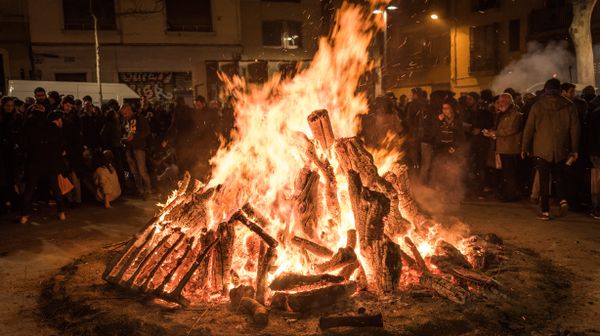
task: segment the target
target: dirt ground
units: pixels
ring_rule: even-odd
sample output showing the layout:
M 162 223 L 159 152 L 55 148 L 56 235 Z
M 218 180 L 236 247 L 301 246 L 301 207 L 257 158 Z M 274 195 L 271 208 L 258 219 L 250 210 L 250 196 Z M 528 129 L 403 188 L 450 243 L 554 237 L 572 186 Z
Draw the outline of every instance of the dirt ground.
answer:
M 50 209 L 42 209 L 41 216 L 36 216 L 28 226 L 20 226 L 10 217 L 1 217 L 0 224 L 0 335 L 61 335 L 57 331 L 41 322 L 38 300 L 43 282 L 47 280 L 63 266 L 93 251 L 103 250 L 104 246 L 124 240 L 146 223 L 154 208 L 153 202 L 127 201 L 116 205 L 112 210 L 88 207 L 72 211 L 67 222 L 59 222 L 54 220 Z M 560 313 L 538 329 L 539 333 L 528 333 L 532 335 L 564 335 L 570 334 L 600 335 L 600 223 L 582 214 L 570 214 L 566 218 L 545 222 L 535 220 L 535 206 L 524 202 L 515 204 L 476 201 L 466 202 L 450 214 L 470 225 L 472 232 L 493 232 L 504 238 L 505 242 L 551 264 L 553 272 L 567 278 L 569 298 L 561 301 L 556 310 Z M 389 304 L 397 313 L 397 320 L 385 322 L 398 323 L 409 318 L 410 313 L 403 304 Z M 444 334 L 442 330 L 428 330 L 426 324 L 421 334 Z M 242 325 L 244 318 L 233 315 L 228 322 Z M 434 299 L 425 306 L 432 307 L 448 303 Z M 239 333 L 250 334 L 259 332 L 241 328 Z M 266 334 L 278 334 L 278 329 L 268 329 Z M 541 298 L 539 303 L 548 304 L 547 298 Z M 448 328 L 463 328 L 449 324 Z M 427 316 L 427 311 L 423 310 L 422 316 Z

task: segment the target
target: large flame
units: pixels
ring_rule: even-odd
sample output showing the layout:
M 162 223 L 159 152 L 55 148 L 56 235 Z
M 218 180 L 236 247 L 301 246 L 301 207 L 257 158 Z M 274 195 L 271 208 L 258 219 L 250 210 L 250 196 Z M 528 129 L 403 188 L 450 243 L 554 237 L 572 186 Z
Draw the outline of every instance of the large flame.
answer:
M 328 38 L 320 38 L 318 51 L 309 67 L 298 73 L 292 80 L 285 80 L 277 75 L 261 87 L 250 86 L 240 77 L 224 78 L 227 88 L 237 99 L 235 110 L 235 129 L 232 143 L 218 151 L 211 161 L 213 167 L 212 178 L 208 186 L 222 185 L 219 199 L 212 205 L 213 223 L 226 220 L 230 214 L 248 201 L 270 219 L 272 225 L 267 230 L 276 238 L 297 231 L 293 222 L 291 198 L 294 192 L 294 178 L 307 163 L 301 134 L 312 136 L 306 117 L 314 110 L 327 108 L 336 137 L 354 136 L 358 130 L 357 116 L 366 113 L 368 109 L 366 95 L 356 92 L 362 75 L 373 67 L 369 55 L 369 49 L 372 39 L 380 24 L 368 8 L 345 4 L 337 15 L 336 24 Z M 347 197 L 344 193 L 346 181 L 344 177 L 338 179 L 339 195 L 342 213 L 342 222 L 334 231 L 327 227 L 328 217 L 320 218 L 321 241 L 332 248 L 344 243 L 347 229 L 353 228 L 354 221 Z M 310 271 L 299 253 L 288 245 L 279 249 L 276 274 L 285 270 L 304 272 Z M 319 153 L 330 159 L 336 169 L 335 159 L 328 153 Z M 248 235 L 247 231 L 241 235 Z

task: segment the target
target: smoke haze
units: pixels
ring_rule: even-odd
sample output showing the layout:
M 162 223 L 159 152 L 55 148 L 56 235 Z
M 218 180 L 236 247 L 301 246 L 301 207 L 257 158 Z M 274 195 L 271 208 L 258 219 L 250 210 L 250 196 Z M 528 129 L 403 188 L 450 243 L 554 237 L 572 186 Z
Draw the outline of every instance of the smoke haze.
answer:
M 495 77 L 491 84 L 491 88 L 495 93 L 499 93 L 510 87 L 520 92 L 525 92 L 526 89 L 539 82 L 544 82 L 548 79 L 554 76 L 564 81 L 570 81 L 569 66 L 574 65 L 575 61 L 574 57 L 568 49 L 566 41 L 550 42 L 545 46 L 538 42 L 534 41 L 528 43 L 527 48 L 527 53 L 522 56 L 519 60 L 512 62 L 501 71 L 499 75 Z M 575 69 L 572 70 L 573 75 L 576 75 Z

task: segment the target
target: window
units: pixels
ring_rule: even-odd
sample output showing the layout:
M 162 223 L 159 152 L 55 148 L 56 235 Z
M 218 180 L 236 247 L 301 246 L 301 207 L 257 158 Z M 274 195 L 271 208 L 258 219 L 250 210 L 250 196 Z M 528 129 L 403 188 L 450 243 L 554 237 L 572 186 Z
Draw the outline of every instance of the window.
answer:
M 90 9 L 91 9 L 98 19 L 98 30 L 116 30 L 116 18 L 114 2 L 113 0 L 92 0 L 88 1 L 80 0 L 63 0 L 62 3 L 63 7 L 64 27 L 65 30 L 94 30 L 94 24 Z
M 167 22 L 167 30 L 172 31 L 210 32 L 213 31 L 212 27 L 211 0 L 165 0 L 166 4 Z
M 263 46 L 270 47 L 278 47 L 286 49 L 296 49 L 302 47 L 302 23 L 297 21 L 263 21 L 262 28 L 262 34 Z
M 472 3 L 472 11 L 475 12 L 484 12 L 489 9 L 498 8 L 500 7 L 500 0 L 472 0 L 471 5 Z
M 509 21 L 509 51 L 519 51 L 520 49 L 520 22 L 519 18 L 514 20 Z
M 491 24 L 477 27 L 472 27 L 470 31 L 470 72 L 485 71 L 497 71 L 498 39 L 498 24 Z
M 87 74 L 85 73 L 55 73 L 55 81 L 79 82 L 86 82 L 87 80 Z

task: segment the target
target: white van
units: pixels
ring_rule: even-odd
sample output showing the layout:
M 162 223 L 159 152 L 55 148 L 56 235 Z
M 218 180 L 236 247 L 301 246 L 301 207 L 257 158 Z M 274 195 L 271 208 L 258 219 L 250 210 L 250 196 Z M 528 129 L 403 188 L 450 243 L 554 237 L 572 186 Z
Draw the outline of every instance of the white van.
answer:
M 72 82 L 50 81 L 14 80 L 9 80 L 8 85 L 8 95 L 24 100 L 28 97 L 33 97 L 35 88 L 40 87 L 44 88 L 46 92 L 55 91 L 62 95 L 72 95 L 77 99 L 81 99 L 87 95 L 91 96 L 95 105 L 100 106 L 100 101 L 97 82 Z M 121 83 L 102 83 L 103 102 L 105 102 L 111 99 L 115 99 L 121 104 L 126 103 L 135 104 L 139 103 L 140 97 L 136 92 L 126 85 Z

